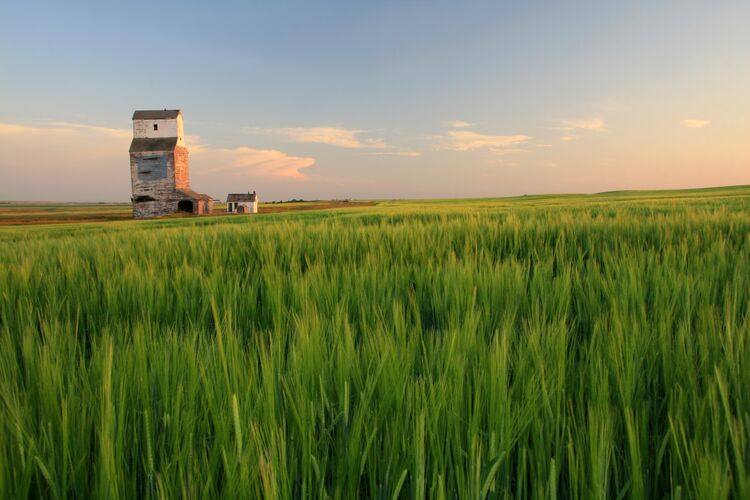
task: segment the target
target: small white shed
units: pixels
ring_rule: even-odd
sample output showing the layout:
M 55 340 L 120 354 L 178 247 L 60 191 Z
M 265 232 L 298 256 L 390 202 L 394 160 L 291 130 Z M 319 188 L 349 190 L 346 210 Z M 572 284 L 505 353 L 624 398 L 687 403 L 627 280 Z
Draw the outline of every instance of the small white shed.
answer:
M 258 211 L 258 197 L 255 191 L 251 193 L 228 194 L 227 199 L 227 213 L 246 214 L 256 214 Z

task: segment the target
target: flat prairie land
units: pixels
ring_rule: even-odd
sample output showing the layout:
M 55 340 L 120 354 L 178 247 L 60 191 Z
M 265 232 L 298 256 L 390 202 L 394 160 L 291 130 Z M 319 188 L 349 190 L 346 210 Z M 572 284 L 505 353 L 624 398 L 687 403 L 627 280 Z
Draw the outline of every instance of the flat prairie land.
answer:
M 2 227 L 0 240 L 0 497 L 201 498 L 750 498 L 750 186 L 713 189 L 465 200 L 381 201 L 378 205 L 237 216 Z
M 0 204 L 0 225 L 65 224 L 84 222 L 100 222 L 132 220 L 132 206 L 128 203 L 85 203 L 5 202 Z M 316 210 L 338 208 L 349 208 L 361 206 L 374 206 L 376 202 L 366 201 L 353 201 L 322 200 L 314 201 L 271 203 L 259 203 L 259 214 L 306 210 Z M 226 216 L 226 203 L 215 203 L 213 216 Z M 183 214 L 175 214 L 165 218 L 176 217 L 187 217 Z

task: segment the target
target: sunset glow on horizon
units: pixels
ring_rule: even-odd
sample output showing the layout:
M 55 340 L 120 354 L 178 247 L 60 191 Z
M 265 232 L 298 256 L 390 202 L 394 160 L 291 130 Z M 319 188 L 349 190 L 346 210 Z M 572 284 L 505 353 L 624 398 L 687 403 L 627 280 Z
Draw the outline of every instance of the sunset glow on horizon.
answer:
M 748 2 L 582 2 L 573 7 L 549 1 L 532 5 L 485 1 L 455 2 L 409 0 L 400 2 L 286 2 L 282 5 L 184 2 L 118 4 L 33 2 L 4 5 L 0 33 L 0 200 L 127 201 L 130 195 L 128 148 L 132 134 L 130 117 L 135 109 L 182 109 L 194 188 L 219 198 L 226 192 L 257 190 L 264 199 L 483 197 L 528 194 L 701 187 L 750 184 L 750 31 Z

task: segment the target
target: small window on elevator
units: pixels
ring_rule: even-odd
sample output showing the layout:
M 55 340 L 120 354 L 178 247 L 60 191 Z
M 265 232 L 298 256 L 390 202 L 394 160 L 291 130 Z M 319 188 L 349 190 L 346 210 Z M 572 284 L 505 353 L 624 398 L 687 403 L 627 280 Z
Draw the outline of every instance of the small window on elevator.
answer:
M 158 131 L 158 124 L 154 124 L 153 126 L 153 130 L 156 131 Z

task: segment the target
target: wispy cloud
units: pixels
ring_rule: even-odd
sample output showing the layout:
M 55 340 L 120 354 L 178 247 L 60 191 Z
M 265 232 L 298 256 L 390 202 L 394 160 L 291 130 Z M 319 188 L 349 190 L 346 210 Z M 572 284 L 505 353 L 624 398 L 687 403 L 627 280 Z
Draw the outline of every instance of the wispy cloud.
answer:
M 603 132 L 607 130 L 606 123 L 601 118 L 591 117 L 592 118 L 587 118 L 571 120 L 561 120 L 555 129 L 565 131 L 584 130 L 588 131 Z
M 390 156 L 411 157 L 417 157 L 422 156 L 422 153 L 418 151 L 379 151 L 375 152 L 366 153 L 369 155 L 380 156 Z
M 694 129 L 706 127 L 711 123 L 710 120 L 692 119 L 686 119 L 681 121 L 682 126 L 688 128 Z
M 133 132 L 128 129 L 121 129 L 83 124 L 55 121 L 45 121 L 31 125 L 12 124 L 6 123 L 0 123 L 0 134 L 4 136 L 14 135 L 19 137 L 33 135 L 51 135 L 51 137 L 82 135 L 102 135 L 122 139 L 131 137 Z
M 460 151 L 468 151 L 485 149 L 500 153 L 507 153 L 512 147 L 527 143 L 532 137 L 525 135 L 489 135 L 467 130 L 450 130 L 441 135 L 431 137 L 434 143 L 436 148 L 441 150 Z
M 383 139 L 379 138 L 367 138 L 362 136 L 369 132 L 362 129 L 349 129 L 333 127 L 312 127 L 310 128 L 248 128 L 242 129 L 247 133 L 273 135 L 283 137 L 294 142 L 305 143 L 312 143 L 325 144 L 338 147 L 354 149 L 373 148 L 387 148 L 392 146 L 387 145 Z
M 472 126 L 474 124 L 461 120 L 454 120 L 447 122 L 448 126 L 454 128 L 467 128 Z
M 122 129 L 76 123 L 57 121 L 51 121 L 45 126 L 49 127 L 53 127 L 59 130 L 63 130 L 76 131 L 80 133 L 90 133 L 106 135 L 119 138 L 132 138 L 132 129 Z
M 522 166 L 522 163 L 518 161 L 500 158 L 493 158 L 485 161 L 485 164 L 490 165 L 496 167 L 504 167 L 517 168 Z

